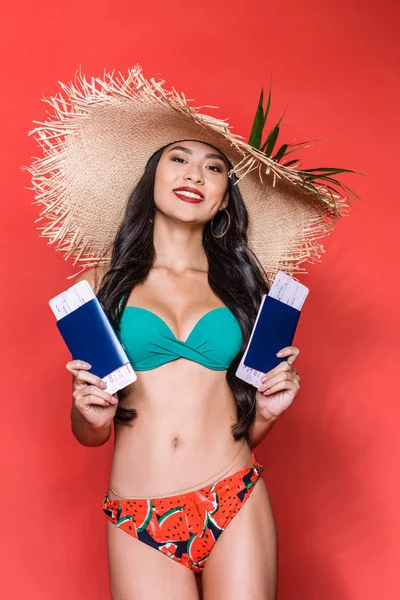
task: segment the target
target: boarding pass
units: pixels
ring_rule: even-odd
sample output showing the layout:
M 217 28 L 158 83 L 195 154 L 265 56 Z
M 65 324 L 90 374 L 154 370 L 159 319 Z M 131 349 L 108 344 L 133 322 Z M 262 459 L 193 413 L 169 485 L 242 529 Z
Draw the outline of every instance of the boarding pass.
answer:
M 49 301 L 49 305 L 58 321 L 62 319 L 96 297 L 92 289 L 86 280 L 82 280 Z M 130 363 L 127 363 L 105 376 L 101 379 L 107 384 L 106 392 L 113 394 L 117 391 L 136 381 L 137 377 Z
M 302 309 L 305 300 L 308 294 L 309 290 L 306 286 L 296 281 L 285 273 L 280 271 L 276 276 L 268 295 L 278 301 L 290 306 L 298 311 Z M 259 318 L 262 312 L 267 295 L 264 295 L 262 299 L 255 323 L 247 346 L 236 372 L 236 376 L 257 388 L 260 386 L 264 373 L 245 365 L 245 360 L 255 332 Z M 277 357 L 277 365 L 280 362 Z M 284 327 L 284 322 L 281 326 Z M 265 343 L 268 344 L 268 339 Z

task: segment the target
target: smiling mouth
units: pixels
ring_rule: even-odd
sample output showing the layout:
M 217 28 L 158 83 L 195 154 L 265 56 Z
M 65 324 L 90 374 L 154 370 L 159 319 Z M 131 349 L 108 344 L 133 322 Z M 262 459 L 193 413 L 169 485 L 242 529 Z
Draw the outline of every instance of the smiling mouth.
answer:
M 174 190 L 175 195 L 180 199 L 187 202 L 192 203 L 199 203 L 203 201 L 205 199 L 194 193 L 186 191 L 187 190 Z

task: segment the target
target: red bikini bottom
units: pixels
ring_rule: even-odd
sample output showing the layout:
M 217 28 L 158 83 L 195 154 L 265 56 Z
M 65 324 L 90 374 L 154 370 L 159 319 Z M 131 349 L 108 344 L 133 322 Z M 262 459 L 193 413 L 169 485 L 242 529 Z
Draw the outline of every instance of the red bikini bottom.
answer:
M 110 521 L 133 537 L 158 550 L 166 556 L 187 567 L 196 573 L 201 573 L 215 543 L 249 497 L 263 469 L 252 452 L 253 466 L 236 472 L 211 484 L 193 491 L 163 498 L 109 500 L 107 493 L 104 499 L 102 508 Z

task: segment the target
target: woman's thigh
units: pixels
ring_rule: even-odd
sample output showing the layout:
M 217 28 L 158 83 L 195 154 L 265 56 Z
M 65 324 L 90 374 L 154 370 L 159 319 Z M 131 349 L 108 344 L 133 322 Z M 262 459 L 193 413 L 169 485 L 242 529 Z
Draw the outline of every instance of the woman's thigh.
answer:
M 134 538 L 118 528 L 114 524 L 107 520 L 108 553 L 111 596 L 112 600 L 147 600 L 151 599 L 170 600 L 180 599 L 195 600 L 199 598 L 194 574 L 186 567 L 163 555 L 157 550 Z
M 266 487 L 261 477 L 255 484 L 255 488 L 249 498 L 218 539 L 210 554 L 203 572 L 203 600 L 240 600 L 244 599 L 259 600 L 275 600 L 277 584 L 277 538 L 275 521 Z

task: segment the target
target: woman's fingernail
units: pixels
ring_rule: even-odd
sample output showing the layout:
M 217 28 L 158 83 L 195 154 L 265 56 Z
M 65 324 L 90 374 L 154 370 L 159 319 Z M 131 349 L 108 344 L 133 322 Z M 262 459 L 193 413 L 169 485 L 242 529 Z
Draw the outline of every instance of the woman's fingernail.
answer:
M 278 358 L 279 357 L 283 355 L 283 351 L 279 351 L 277 354 Z
M 107 384 L 103 381 L 101 381 L 101 386 L 104 390 L 105 389 L 107 388 Z
M 91 367 L 92 366 L 88 363 L 84 361 L 83 364 L 84 368 L 86 368 L 90 369 Z

